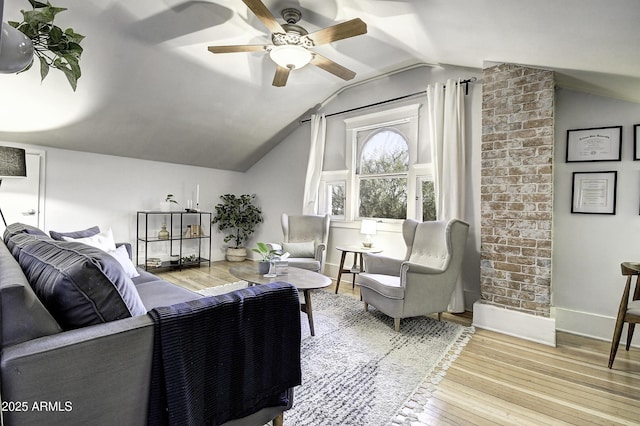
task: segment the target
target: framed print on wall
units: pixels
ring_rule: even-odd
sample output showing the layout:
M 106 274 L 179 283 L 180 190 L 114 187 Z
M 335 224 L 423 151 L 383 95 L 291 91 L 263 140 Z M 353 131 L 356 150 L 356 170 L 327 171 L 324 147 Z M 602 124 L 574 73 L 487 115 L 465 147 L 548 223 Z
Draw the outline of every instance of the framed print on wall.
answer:
M 616 196 L 617 172 L 613 171 L 595 172 L 573 172 L 572 197 L 572 202 L 571 213 L 594 214 L 607 214 L 614 215 L 616 207 Z
M 640 124 L 636 124 L 635 126 L 634 124 L 634 160 L 640 160 L 640 147 L 638 146 L 640 143 Z
M 567 131 L 567 145 L 566 162 L 614 161 L 621 161 L 621 146 L 622 126 L 612 126 L 587 129 L 572 129 Z

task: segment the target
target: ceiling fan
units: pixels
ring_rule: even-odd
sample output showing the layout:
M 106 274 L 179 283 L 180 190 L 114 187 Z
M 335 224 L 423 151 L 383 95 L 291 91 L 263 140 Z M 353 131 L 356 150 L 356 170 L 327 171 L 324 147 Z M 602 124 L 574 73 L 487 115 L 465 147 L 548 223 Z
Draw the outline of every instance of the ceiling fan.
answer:
M 364 34 L 367 32 L 367 24 L 360 19 L 356 18 L 309 34 L 307 30 L 297 24 L 301 17 L 301 12 L 293 7 L 282 10 L 282 16 L 287 24 L 280 24 L 261 0 L 242 0 L 246 5 L 271 32 L 272 45 L 247 45 L 209 46 L 208 50 L 213 53 L 223 53 L 265 51 L 269 52 L 271 58 L 276 64 L 276 70 L 272 85 L 278 87 L 285 86 L 291 70 L 300 68 L 310 63 L 345 80 L 351 80 L 356 74 L 352 71 L 312 50 L 316 46 Z

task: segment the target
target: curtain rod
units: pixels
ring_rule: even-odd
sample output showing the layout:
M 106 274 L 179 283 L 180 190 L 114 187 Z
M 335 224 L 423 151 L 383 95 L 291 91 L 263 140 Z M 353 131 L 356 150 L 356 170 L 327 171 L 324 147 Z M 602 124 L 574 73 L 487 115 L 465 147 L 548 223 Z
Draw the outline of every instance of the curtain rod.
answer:
M 381 105 L 392 102 L 405 99 L 416 96 L 428 94 L 426 90 L 425 91 L 417 92 L 410 94 L 374 103 L 345 110 L 324 115 L 325 117 L 329 117 L 343 114 L 363 109 Z M 468 95 L 468 87 L 469 83 L 477 82 L 477 77 L 471 77 L 471 78 L 460 81 L 459 84 L 465 84 L 465 95 Z M 303 123 L 310 122 L 312 118 L 308 118 L 300 121 L 301 125 Z

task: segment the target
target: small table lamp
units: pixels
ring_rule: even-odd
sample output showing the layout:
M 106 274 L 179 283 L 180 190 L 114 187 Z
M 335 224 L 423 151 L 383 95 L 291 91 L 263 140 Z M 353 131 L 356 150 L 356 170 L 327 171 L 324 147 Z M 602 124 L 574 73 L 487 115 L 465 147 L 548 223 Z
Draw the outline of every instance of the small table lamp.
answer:
M 0 146 L 0 186 L 3 178 L 7 178 L 26 177 L 26 154 L 25 149 L 2 146 Z M 6 228 L 7 224 L 5 218 L 0 207 L 0 215 Z
M 376 235 L 376 229 L 377 225 L 375 220 L 363 219 L 361 222 L 361 226 L 360 233 L 365 235 L 365 239 L 363 243 L 363 247 L 367 248 L 371 248 L 373 243 L 372 244 L 371 235 Z

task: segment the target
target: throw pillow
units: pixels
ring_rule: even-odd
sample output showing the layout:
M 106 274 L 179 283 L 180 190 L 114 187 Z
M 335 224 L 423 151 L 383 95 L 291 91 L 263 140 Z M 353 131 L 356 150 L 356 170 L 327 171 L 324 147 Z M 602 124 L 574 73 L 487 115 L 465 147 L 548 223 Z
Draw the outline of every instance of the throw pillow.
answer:
M 116 250 L 115 242 L 113 236 L 111 228 L 106 231 L 92 236 L 81 238 L 73 238 L 66 236 L 62 237 L 64 241 L 77 242 L 85 244 L 99 249 L 104 251 L 108 253 Z
M 17 234 L 28 234 L 35 235 L 48 236 L 43 231 L 36 227 L 27 224 L 19 223 L 12 223 L 6 227 L 5 231 L 3 236 L 5 243 L 9 241 L 10 238 Z
M 60 325 L 66 330 L 79 328 L 145 314 L 146 310 L 134 285 L 115 258 L 101 250 L 80 243 L 38 239 L 20 241 L 22 247 L 19 257 L 19 262 L 28 280 L 38 297 Z
M 127 250 L 125 246 L 120 246 L 114 251 L 109 252 L 118 262 L 122 267 L 125 272 L 129 278 L 134 278 L 140 276 L 136 268 L 130 258 Z
M 288 252 L 292 258 L 315 258 L 315 248 L 314 241 L 309 241 L 307 242 L 295 242 L 283 243 L 282 246 L 284 252 Z
M 59 232 L 50 230 L 49 233 L 52 238 L 60 241 L 64 241 L 64 237 L 68 237 L 76 239 L 79 238 L 84 238 L 93 236 L 100 233 L 100 230 L 98 226 L 94 226 L 83 230 L 68 232 Z
M 15 235 L 14 235 L 6 242 L 6 246 L 16 260 L 19 260 L 19 255 L 22 248 L 27 242 L 32 241 L 37 239 L 41 239 L 50 240 L 49 236 L 43 235 L 37 235 L 26 233 L 20 233 Z

